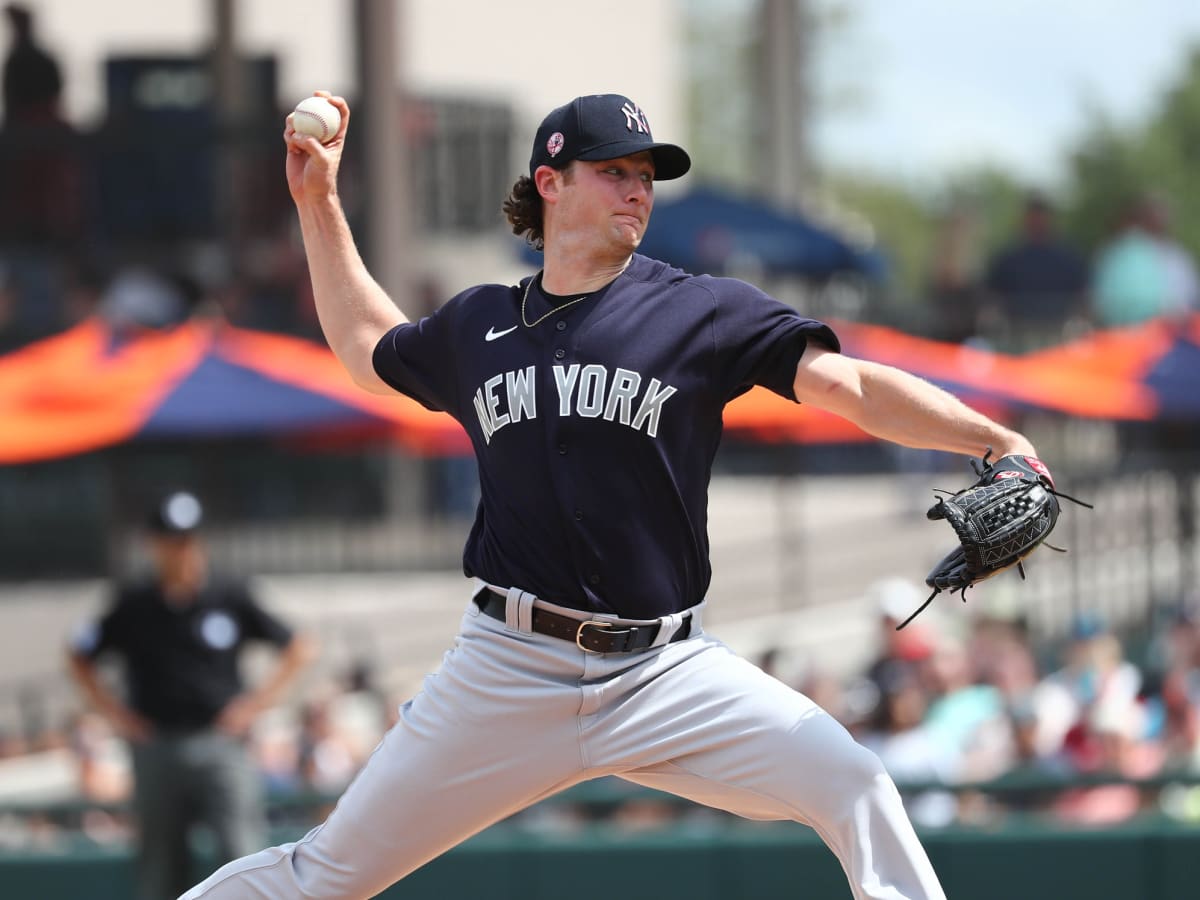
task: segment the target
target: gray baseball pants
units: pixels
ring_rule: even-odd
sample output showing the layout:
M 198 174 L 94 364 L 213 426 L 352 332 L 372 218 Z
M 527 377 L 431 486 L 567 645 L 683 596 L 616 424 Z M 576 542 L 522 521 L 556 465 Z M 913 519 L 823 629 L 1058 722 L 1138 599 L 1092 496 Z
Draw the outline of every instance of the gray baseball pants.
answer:
M 211 828 L 219 861 L 229 860 L 252 851 L 266 841 L 263 789 L 249 754 L 240 740 L 212 729 L 189 734 L 158 735 L 146 742 L 131 744 L 135 782 L 134 811 L 138 827 L 137 881 L 141 900 L 169 900 L 192 883 L 194 876 L 187 835 L 195 824 Z
M 183 900 L 287 900 L 291 898 L 367 899 L 472 835 L 531 804 L 582 781 L 610 774 L 756 820 L 794 820 L 812 827 L 840 860 L 856 900 L 944 900 L 944 893 L 904 811 L 898 792 L 879 761 L 819 706 L 738 656 L 701 630 L 702 607 L 696 608 L 691 638 L 666 644 L 682 617 L 666 617 L 655 647 L 632 654 L 590 654 L 564 640 L 530 632 L 530 612 L 534 604 L 584 620 L 591 616 L 545 603 L 515 589 L 508 591 L 506 622 L 494 621 L 470 602 L 453 646 L 438 672 L 428 677 L 325 822 L 300 840 L 232 861 L 183 896 Z

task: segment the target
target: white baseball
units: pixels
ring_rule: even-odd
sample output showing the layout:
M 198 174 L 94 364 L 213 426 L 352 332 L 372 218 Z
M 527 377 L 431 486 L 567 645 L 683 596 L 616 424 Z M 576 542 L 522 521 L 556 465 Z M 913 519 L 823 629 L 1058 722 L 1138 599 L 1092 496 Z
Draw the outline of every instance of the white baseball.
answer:
M 340 128 L 341 116 L 338 108 L 325 98 L 311 95 L 298 103 L 291 116 L 294 130 L 298 133 L 314 137 L 323 144 L 333 139 Z

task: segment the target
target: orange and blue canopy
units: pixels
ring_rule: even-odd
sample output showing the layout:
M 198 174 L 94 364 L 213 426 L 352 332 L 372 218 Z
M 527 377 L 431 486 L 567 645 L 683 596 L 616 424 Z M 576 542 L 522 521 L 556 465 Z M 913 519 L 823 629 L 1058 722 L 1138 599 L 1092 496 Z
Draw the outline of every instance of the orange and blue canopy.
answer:
M 297 338 L 255 332 L 211 322 L 193 321 L 169 330 L 116 334 L 100 320 L 90 320 L 64 333 L 0 357 L 0 464 L 24 463 L 83 453 L 135 440 L 338 434 L 386 438 L 418 454 L 445 455 L 469 452 L 467 436 L 450 416 L 432 412 L 404 396 L 377 396 L 357 388 L 328 348 Z M 956 394 L 971 405 L 1001 420 L 1021 411 L 1042 410 L 1076 417 L 1127 420 L 1182 419 L 1200 421 L 1200 318 L 1181 323 L 1161 322 L 1102 332 L 1026 356 L 1013 356 L 910 336 L 890 328 L 833 321 L 846 353 L 908 370 Z M 756 388 L 726 406 L 724 421 L 727 434 L 752 440 L 833 443 L 868 440 L 869 436 L 837 417 Z
M 328 349 L 300 339 L 254 332 L 207 322 L 190 322 L 170 330 L 117 335 L 96 319 L 0 358 L 0 463 L 28 462 L 78 454 L 137 439 L 179 439 L 347 432 L 391 437 L 419 453 L 461 452 L 467 447 L 467 436 L 454 421 L 399 395 L 383 397 L 364 392 L 354 384 Z
M 1165 350 L 1154 329 L 1118 339 L 1103 332 L 1077 344 L 1041 354 L 1013 356 L 971 346 L 940 342 L 909 335 L 891 328 L 856 323 L 831 321 L 846 354 L 907 370 L 949 391 L 976 409 L 1001 420 L 1023 411 L 1040 410 L 1074 417 L 1122 420 L 1151 420 L 1164 410 L 1154 381 L 1143 376 Z M 853 425 L 819 410 L 796 405 L 758 388 L 729 404 L 724 415 L 727 431 L 766 441 L 835 442 L 871 439 Z M 1177 350 L 1183 365 L 1191 365 L 1190 376 L 1200 385 L 1200 359 L 1191 357 L 1200 326 L 1193 327 L 1191 350 Z

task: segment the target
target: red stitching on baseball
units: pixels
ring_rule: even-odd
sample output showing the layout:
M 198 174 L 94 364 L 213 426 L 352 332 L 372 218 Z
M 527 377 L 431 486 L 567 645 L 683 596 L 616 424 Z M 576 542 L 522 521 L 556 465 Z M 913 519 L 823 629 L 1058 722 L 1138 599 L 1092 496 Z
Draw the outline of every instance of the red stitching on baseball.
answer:
M 322 143 L 328 138 L 330 130 L 328 122 L 320 115 L 310 110 L 305 109 L 303 110 L 295 110 L 293 116 L 310 116 L 321 124 L 322 135 L 319 139 Z

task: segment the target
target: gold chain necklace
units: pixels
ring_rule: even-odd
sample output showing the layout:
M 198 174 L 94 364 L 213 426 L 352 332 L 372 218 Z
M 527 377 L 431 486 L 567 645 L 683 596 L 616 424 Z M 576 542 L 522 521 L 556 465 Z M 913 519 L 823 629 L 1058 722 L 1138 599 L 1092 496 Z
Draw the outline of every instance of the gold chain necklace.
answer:
M 549 317 L 589 298 L 591 294 L 586 294 L 570 301 L 554 307 L 531 323 L 526 320 L 526 306 L 531 285 L 537 276 L 536 275 L 528 281 L 523 295 L 520 313 L 522 323 L 525 327 L 530 328 L 534 327 Z

